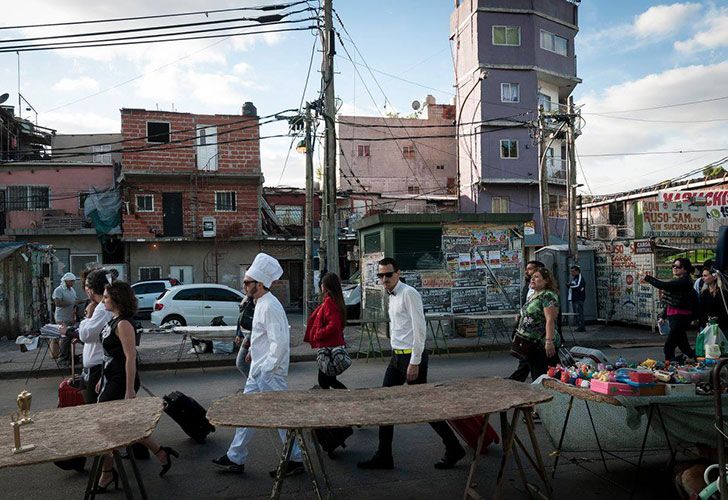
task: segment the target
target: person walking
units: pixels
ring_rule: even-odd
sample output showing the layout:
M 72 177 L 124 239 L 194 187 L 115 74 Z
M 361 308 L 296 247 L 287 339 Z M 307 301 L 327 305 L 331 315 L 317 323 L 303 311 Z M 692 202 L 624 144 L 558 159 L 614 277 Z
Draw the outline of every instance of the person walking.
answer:
M 701 329 L 706 326 L 710 318 L 714 318 L 722 332 L 728 333 L 728 290 L 722 280 L 722 278 L 719 282 L 718 273 L 709 268 L 704 267 L 701 278 L 703 285 L 701 292 L 699 303 L 699 325 Z
M 133 318 L 137 311 L 138 301 L 130 285 L 122 281 L 116 281 L 106 285 L 103 294 L 103 306 L 112 314 L 112 319 L 104 328 L 101 334 L 101 342 L 104 353 L 104 360 L 102 378 L 98 382 L 96 390 L 99 394 L 98 403 L 117 400 L 134 399 L 140 384 L 137 367 L 136 332 L 133 322 Z M 158 476 L 162 477 L 171 469 L 172 457 L 179 457 L 178 452 L 171 448 L 159 445 L 152 438 L 148 437 L 139 441 L 154 454 L 162 467 Z M 105 454 L 102 461 L 102 470 L 94 493 L 105 493 L 112 484 L 118 489 L 119 474 L 113 467 L 113 459 L 111 454 Z
M 236 335 L 234 342 L 240 348 L 236 357 L 236 366 L 243 376 L 247 378 L 249 371 L 249 363 L 246 359 L 250 348 L 250 340 L 255 304 L 253 299 L 246 294 L 239 307 L 240 314 L 237 322 Z
M 665 309 L 659 322 L 668 321 L 669 331 L 664 347 L 664 354 L 665 360 L 675 361 L 675 352 L 678 347 L 682 354 L 690 358 L 695 358 L 695 352 L 690 345 L 687 335 L 687 330 L 697 312 L 697 296 L 693 287 L 695 283 L 691 277 L 694 268 L 688 258 L 679 258 L 674 260 L 672 267 L 674 279 L 667 281 L 660 280 L 648 274 L 642 278 L 641 283 L 647 283 L 663 291 L 662 301 L 665 305 Z
M 570 267 L 571 279 L 569 283 L 568 298 L 571 305 L 571 312 L 576 314 L 576 332 L 585 332 L 584 305 L 586 295 L 585 290 L 586 289 L 583 277 L 579 265 L 575 265 Z
M 278 300 L 270 291 L 271 283 L 282 276 L 283 271 L 278 261 L 265 253 L 259 253 L 245 274 L 243 283 L 245 294 L 255 302 L 249 351 L 245 360 L 251 363 L 243 394 L 280 391 L 285 391 L 288 387 L 287 380 L 290 356 L 290 334 L 288 321 L 284 309 Z M 254 428 L 238 428 L 226 453 L 220 457 L 212 460 L 213 464 L 225 471 L 243 473 L 249 454 L 248 446 L 255 432 Z M 305 472 L 301 458 L 301 449 L 295 441 L 290 458 L 283 472 L 287 476 Z M 280 439 L 285 442 L 287 433 L 283 430 L 279 430 Z M 277 472 L 273 470 L 269 474 L 274 478 Z
M 533 381 L 547 372 L 549 366 L 555 366 L 559 361 L 556 351 L 562 342 L 556 326 L 559 306 L 558 290 L 552 273 L 547 268 L 540 268 L 533 273 L 530 280 L 530 286 L 534 292 L 526 303 L 522 306 L 518 325 L 514 338 L 514 345 L 519 342 L 526 347 L 519 350 L 520 358 L 517 368 L 509 378 L 515 380 L 524 382 L 530 374 Z
M 391 258 L 385 258 L 379 261 L 377 275 L 389 297 L 388 309 L 390 321 L 390 333 L 392 356 L 384 376 L 383 387 L 390 387 L 406 384 L 422 384 L 427 382 L 428 355 L 425 349 L 426 331 L 426 323 L 421 296 L 417 290 L 401 281 L 397 262 Z M 438 469 L 449 469 L 454 467 L 459 460 L 465 456 L 465 451 L 452 430 L 445 421 L 429 423 L 445 444 L 445 453 L 441 460 L 433 465 Z M 371 459 L 358 463 L 358 467 L 364 469 L 390 469 L 394 468 L 392 447 L 394 426 L 379 426 L 379 443 L 377 451 Z
M 337 275 L 333 273 L 328 273 L 320 280 L 320 287 L 322 298 L 321 304 L 314 310 L 308 319 L 305 332 L 304 341 L 310 344 L 313 349 L 332 348 L 345 346 L 344 329 L 346 322 L 346 308 L 340 281 Z M 345 385 L 337 380 L 336 376 L 328 375 L 319 369 L 318 374 L 318 385 L 323 389 L 333 388 L 338 389 L 346 389 Z
M 78 300 L 74 285 L 77 278 L 73 273 L 67 272 L 62 276 L 60 285 L 52 292 L 52 298 L 55 305 L 54 319 L 56 324 L 67 327 L 71 326 L 75 323 L 76 317 L 75 308 L 78 302 Z M 64 334 L 60 337 L 59 348 L 58 365 L 65 367 L 70 366 L 71 343 L 72 339 Z

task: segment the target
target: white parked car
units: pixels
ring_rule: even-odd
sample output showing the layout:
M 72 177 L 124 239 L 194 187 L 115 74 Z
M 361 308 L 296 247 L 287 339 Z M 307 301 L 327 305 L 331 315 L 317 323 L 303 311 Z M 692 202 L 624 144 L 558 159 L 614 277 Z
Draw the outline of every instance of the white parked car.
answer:
M 138 299 L 138 317 L 146 317 L 152 312 L 155 300 L 166 290 L 174 286 L 181 285 L 179 281 L 173 278 L 165 279 L 141 281 L 130 286 Z
M 244 297 L 242 293 L 225 285 L 213 284 L 191 284 L 175 286 L 166 291 L 154 304 L 154 309 L 151 315 L 151 322 L 158 326 L 169 324 L 176 326 L 208 326 L 215 317 L 222 316 L 224 321 L 228 325 L 235 325 L 239 315 L 239 305 Z

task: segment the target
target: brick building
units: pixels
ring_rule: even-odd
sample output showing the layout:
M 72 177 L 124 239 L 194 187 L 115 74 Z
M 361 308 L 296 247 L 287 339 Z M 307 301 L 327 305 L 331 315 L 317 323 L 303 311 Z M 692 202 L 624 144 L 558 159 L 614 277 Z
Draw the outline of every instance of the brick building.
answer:
M 239 288 L 242 275 L 256 254 L 264 246 L 261 237 L 260 199 L 263 179 L 260 166 L 259 131 L 257 112 L 252 103 L 245 103 L 241 115 L 209 115 L 137 109 L 121 109 L 123 146 L 121 182 L 124 202 L 122 221 L 131 281 L 171 276 L 186 282 L 216 282 Z

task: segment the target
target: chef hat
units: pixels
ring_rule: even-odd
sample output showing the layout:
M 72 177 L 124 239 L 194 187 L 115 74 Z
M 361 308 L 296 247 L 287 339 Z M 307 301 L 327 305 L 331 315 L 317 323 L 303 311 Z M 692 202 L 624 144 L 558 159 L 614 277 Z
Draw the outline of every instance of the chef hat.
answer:
M 283 275 L 283 270 L 276 259 L 264 253 L 258 253 L 253 262 L 246 272 L 246 275 L 263 284 L 265 288 L 270 288 L 273 281 L 278 279 Z
M 75 281 L 77 280 L 76 276 L 72 273 L 70 272 L 68 272 L 64 274 L 61 279 L 63 282 L 68 281 Z

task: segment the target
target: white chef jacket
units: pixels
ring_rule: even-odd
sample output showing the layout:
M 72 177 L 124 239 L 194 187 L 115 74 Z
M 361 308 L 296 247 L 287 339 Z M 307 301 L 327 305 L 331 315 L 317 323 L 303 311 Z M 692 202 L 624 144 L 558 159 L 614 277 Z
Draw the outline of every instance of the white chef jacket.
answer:
M 286 377 L 288 373 L 290 354 L 290 333 L 289 324 L 284 310 L 278 299 L 269 292 L 257 299 L 252 324 L 250 353 L 251 357 L 250 377 L 256 377 L 264 373 L 270 373 Z
M 426 322 L 420 293 L 414 288 L 400 281 L 389 295 L 388 314 L 389 312 L 391 345 L 392 349 L 412 349 L 410 364 L 419 365 L 425 345 L 426 335 Z
M 90 368 L 103 363 L 103 349 L 101 343 L 101 332 L 106 325 L 113 317 L 112 313 L 107 310 L 102 302 L 95 307 L 91 318 L 87 318 L 81 321 L 78 327 L 79 340 L 84 343 L 83 352 L 83 364 L 84 368 Z

